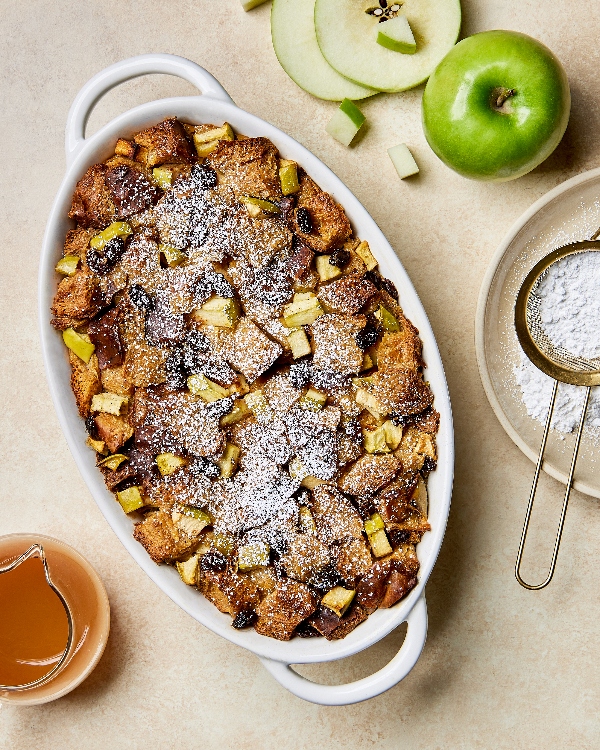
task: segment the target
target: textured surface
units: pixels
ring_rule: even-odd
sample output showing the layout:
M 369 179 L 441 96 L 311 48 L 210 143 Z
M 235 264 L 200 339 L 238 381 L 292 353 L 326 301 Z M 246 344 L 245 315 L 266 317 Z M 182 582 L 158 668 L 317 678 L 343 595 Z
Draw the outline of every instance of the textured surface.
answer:
M 174 0 L 168 3 L 38 1 L 25 12 L 17 0 L 3 0 L 0 11 L 3 36 L 0 92 L 3 157 L 0 395 L 1 485 L 0 533 L 36 530 L 62 538 L 88 557 L 104 579 L 113 608 L 112 634 L 100 666 L 79 689 L 52 705 L 28 709 L 0 708 L 0 750 L 138 748 L 323 748 L 595 748 L 600 744 L 600 683 L 597 580 L 600 521 L 598 501 L 573 494 L 555 582 L 542 593 L 529 593 L 517 587 L 512 570 L 532 469 L 496 421 L 481 388 L 474 355 L 473 324 L 478 291 L 487 263 L 509 225 L 539 196 L 566 178 L 600 164 L 599 5 L 580 0 L 565 5 L 541 1 L 465 0 L 463 34 L 490 28 L 511 28 L 535 35 L 551 47 L 565 65 L 572 86 L 573 112 L 568 132 L 556 153 L 533 173 L 513 183 L 486 185 L 469 182 L 448 171 L 427 148 L 420 125 L 420 89 L 401 95 L 383 95 L 360 104 L 369 119 L 354 148 L 346 149 L 328 137 L 324 128 L 337 105 L 316 100 L 299 90 L 278 66 L 270 44 L 268 3 L 245 15 L 236 1 Z M 456 420 L 457 458 L 455 490 L 446 541 L 427 589 L 431 631 L 422 657 L 405 682 L 370 703 L 344 708 L 322 708 L 303 703 L 280 688 L 252 656 L 214 636 L 178 609 L 149 581 L 117 541 L 91 499 L 62 438 L 45 383 L 37 336 L 36 291 L 38 252 L 48 211 L 64 170 L 63 129 L 69 105 L 81 85 L 102 67 L 127 56 L 150 51 L 172 52 L 192 58 L 212 71 L 240 106 L 280 126 L 322 158 L 359 197 L 396 248 L 429 313 L 447 369 Z M 125 108 L 157 97 L 193 93 L 189 85 L 166 76 L 128 83 L 102 100 L 89 124 L 92 131 Z M 365 675 L 390 659 L 403 638 L 399 631 L 368 651 L 338 664 L 302 668 L 302 673 L 323 681 L 341 682 Z M 538 539 L 531 541 L 529 576 L 541 579 L 562 490 L 553 480 L 543 477 Z M 406 141 L 418 162 L 422 173 L 401 183 L 385 150 Z

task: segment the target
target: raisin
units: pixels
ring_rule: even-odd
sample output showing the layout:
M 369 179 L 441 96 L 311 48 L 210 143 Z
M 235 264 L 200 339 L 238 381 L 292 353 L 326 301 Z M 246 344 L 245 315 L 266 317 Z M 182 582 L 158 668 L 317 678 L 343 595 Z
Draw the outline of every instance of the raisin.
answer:
M 98 275 L 105 275 L 110 269 L 109 264 L 105 256 L 95 249 L 90 248 L 86 254 L 86 261 L 89 268 Z
M 92 439 L 97 440 L 99 436 L 98 435 L 95 419 L 93 416 L 90 416 L 85 419 L 85 426 L 88 433 Z
M 330 264 L 339 268 L 344 268 L 349 262 L 351 258 L 350 252 L 347 250 L 342 248 L 338 248 L 330 255 L 329 260 Z
M 149 294 L 138 284 L 133 284 L 129 290 L 129 297 L 133 305 L 140 310 L 146 313 L 153 311 L 155 307 L 155 299 Z
M 206 335 L 199 331 L 192 331 L 194 330 L 188 332 L 185 341 L 184 346 L 193 348 L 205 353 L 209 352 L 211 348 L 211 344 Z
M 355 334 L 355 341 L 359 348 L 364 351 L 370 347 L 376 344 L 379 338 L 379 332 L 373 325 L 367 324 L 366 326 Z
M 299 229 L 302 233 L 306 234 L 310 234 L 313 229 L 313 225 L 311 216 L 309 211 L 305 208 L 302 207 L 297 209 L 296 213 L 296 217 Z
M 125 251 L 125 241 L 120 237 L 115 237 L 106 243 L 104 247 L 104 254 L 111 267 L 115 265 L 121 258 Z
M 241 629 L 249 627 L 253 625 L 257 618 L 257 614 L 252 610 L 249 609 L 240 611 L 233 620 L 231 624 L 233 628 L 237 629 Z
M 335 568 L 331 564 L 319 571 L 314 572 L 308 582 L 312 586 L 317 589 L 321 593 L 325 593 L 339 585 L 343 585 L 344 582 L 342 578 Z
M 218 273 L 211 269 L 207 269 L 195 282 L 192 291 L 196 304 L 201 305 L 210 297 L 214 291 L 219 297 L 228 298 L 233 298 L 235 293 L 232 286 L 222 274 Z
M 315 628 L 311 626 L 307 620 L 303 620 L 296 628 L 295 633 L 298 637 L 304 638 L 321 637 L 321 635 Z
M 300 389 L 304 388 L 310 382 L 311 376 L 311 363 L 307 360 L 295 364 L 290 367 L 289 375 L 289 379 L 294 388 Z
M 99 275 L 103 275 L 109 272 L 120 259 L 125 251 L 125 244 L 122 238 L 116 237 L 106 243 L 101 251 L 91 248 L 86 252 L 86 260 L 89 267 L 93 272 Z
M 391 420 L 395 426 L 402 426 L 407 424 L 411 422 L 414 416 L 411 415 L 391 415 Z
M 388 531 L 388 536 L 392 545 L 396 546 L 408 543 L 411 535 L 410 532 L 406 530 L 393 529 Z
M 201 556 L 199 563 L 200 570 L 205 572 L 208 571 L 223 572 L 227 567 L 227 558 L 220 552 L 216 550 L 211 550 Z
M 397 301 L 399 300 L 399 294 L 396 287 L 393 282 L 383 276 L 381 279 L 381 288 L 385 290 L 391 297 Z
M 181 350 L 175 349 L 169 356 L 165 362 L 166 378 L 166 384 L 169 389 L 174 390 L 180 390 L 185 388 L 187 383 L 183 365 L 183 358 Z
M 233 398 L 230 397 L 226 397 L 212 402 L 206 406 L 206 414 L 215 419 L 219 419 L 232 411 L 233 405 Z
M 212 286 L 204 274 L 194 282 L 192 289 L 192 293 L 194 301 L 198 306 L 200 306 L 209 299 L 212 293 Z
M 424 460 L 423 466 L 421 470 L 423 472 L 428 473 L 436 469 L 437 464 L 435 460 L 428 456 L 426 456 Z
M 191 178 L 196 188 L 203 190 L 207 190 L 216 187 L 218 183 L 217 173 L 209 167 L 197 164 L 191 168 Z

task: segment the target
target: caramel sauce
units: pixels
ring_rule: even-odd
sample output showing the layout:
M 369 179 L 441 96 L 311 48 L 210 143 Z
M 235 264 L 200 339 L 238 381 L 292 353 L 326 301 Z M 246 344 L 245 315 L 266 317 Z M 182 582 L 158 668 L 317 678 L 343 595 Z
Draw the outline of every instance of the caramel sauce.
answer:
M 62 602 L 46 581 L 43 565 L 39 558 L 30 558 L 9 572 L 0 574 L 0 685 L 19 685 L 28 683 L 47 675 L 60 659 L 67 645 L 68 637 L 68 618 Z

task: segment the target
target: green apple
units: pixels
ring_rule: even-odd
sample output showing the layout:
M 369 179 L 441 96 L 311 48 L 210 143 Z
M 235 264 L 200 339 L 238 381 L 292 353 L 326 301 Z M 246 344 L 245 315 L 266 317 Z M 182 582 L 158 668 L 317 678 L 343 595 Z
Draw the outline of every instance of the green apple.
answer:
M 571 97 L 566 74 L 560 62 L 548 48 L 540 42 L 522 33 L 496 30 L 479 33 L 462 41 L 444 58 L 430 78 L 424 92 L 422 104 L 423 126 L 428 143 L 439 158 L 458 173 L 472 179 L 503 181 L 517 178 L 532 170 L 550 155 L 562 138 L 569 119 Z
M 461 9 L 459 0 L 381 0 L 315 0 L 314 22 L 318 44 L 327 62 L 342 75 L 362 85 L 389 92 L 402 91 L 413 87 L 426 80 L 457 40 L 461 21 Z M 392 23 L 391 34 L 397 17 L 406 17 L 413 35 L 416 48 L 415 54 L 401 54 L 378 43 L 379 32 L 386 36 L 385 27 Z
M 414 54 L 416 51 L 416 42 L 410 25 L 406 16 L 399 15 L 383 23 L 378 23 L 377 28 L 377 43 L 391 50 L 405 54 Z
M 331 67 L 322 54 L 317 41 L 314 22 L 314 12 L 315 0 L 273 0 L 271 12 L 271 32 L 273 47 L 278 60 L 285 71 L 296 84 L 309 93 L 321 99 L 339 101 L 344 99 L 359 100 L 377 93 L 374 89 L 362 86 L 347 79 Z
M 356 105 L 348 99 L 344 99 L 329 122 L 326 127 L 327 132 L 334 138 L 344 145 L 348 147 L 355 136 L 364 123 L 366 118 Z
M 403 179 L 418 173 L 419 169 L 407 145 L 403 143 L 388 149 L 388 154 L 400 178 Z

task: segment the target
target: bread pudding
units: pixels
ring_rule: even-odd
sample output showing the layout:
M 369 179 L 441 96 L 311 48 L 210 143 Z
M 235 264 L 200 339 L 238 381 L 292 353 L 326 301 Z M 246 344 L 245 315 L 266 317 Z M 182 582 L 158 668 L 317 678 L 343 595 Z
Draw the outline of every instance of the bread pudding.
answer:
M 229 125 L 194 125 L 171 118 L 119 141 L 110 159 L 90 167 L 77 183 L 69 215 L 73 222 L 56 269 L 62 276 L 52 304 L 53 326 L 62 333 L 71 366 L 71 386 L 100 472 L 117 502 L 135 519 L 134 536 L 156 563 L 175 565 L 184 583 L 195 587 L 222 612 L 231 615 L 233 628 L 253 628 L 260 634 L 282 640 L 298 637 L 343 638 L 378 608 L 392 607 L 416 586 L 419 565 L 415 547 L 428 530 L 426 481 L 436 464 L 435 436 L 440 425 L 432 394 L 423 377 L 422 345 L 417 330 L 403 314 L 394 284 L 382 276 L 367 242 L 356 238 L 344 211 L 297 163 L 283 158 L 269 139 L 235 134 Z

